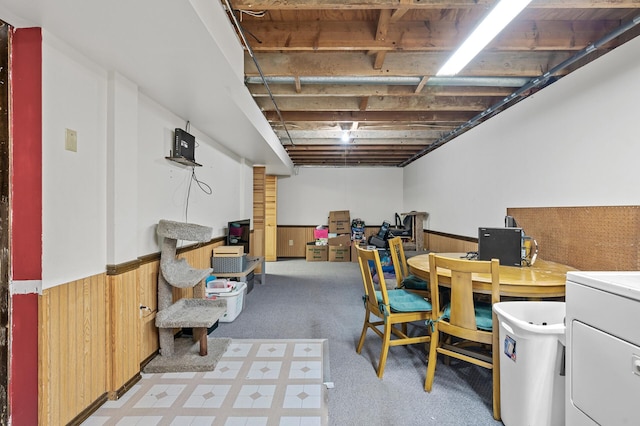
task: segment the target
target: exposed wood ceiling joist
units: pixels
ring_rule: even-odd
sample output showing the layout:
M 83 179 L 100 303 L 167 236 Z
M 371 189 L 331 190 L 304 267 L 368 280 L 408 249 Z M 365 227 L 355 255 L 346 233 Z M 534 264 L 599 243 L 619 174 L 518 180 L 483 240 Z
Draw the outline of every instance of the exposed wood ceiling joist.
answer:
M 433 76 L 491 8 L 497 0 L 357 0 L 228 0 L 254 55 L 245 54 L 246 85 L 297 166 L 399 166 L 441 139 L 445 135 L 482 113 L 534 79 L 555 68 L 603 37 L 640 16 L 640 0 L 535 0 L 454 79 L 435 80 Z M 640 34 L 639 25 L 543 81 L 549 84 Z M 542 88 L 542 84 L 500 108 L 506 108 Z M 349 144 L 341 141 L 342 132 L 349 132 Z

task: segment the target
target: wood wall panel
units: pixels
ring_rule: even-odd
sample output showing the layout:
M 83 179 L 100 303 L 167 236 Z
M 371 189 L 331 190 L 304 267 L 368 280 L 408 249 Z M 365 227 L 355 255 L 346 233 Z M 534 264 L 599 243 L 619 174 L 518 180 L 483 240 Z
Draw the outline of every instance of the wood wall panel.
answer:
M 306 257 L 306 243 L 313 241 L 313 231 L 314 227 L 308 226 L 297 227 L 293 226 L 277 227 L 277 256 L 283 258 Z
M 265 190 L 266 168 L 262 166 L 255 166 L 253 169 L 253 221 L 254 227 L 253 250 L 252 254 L 255 256 L 264 256 L 265 240 Z
M 106 394 L 108 385 L 108 303 L 108 288 L 105 274 L 101 274 L 44 290 L 39 303 L 39 324 L 38 347 L 40 364 L 39 369 L 39 420 L 41 424 L 66 424 L 89 406 Z
M 108 277 L 111 305 L 111 318 L 110 322 L 111 330 L 111 357 L 112 363 L 110 393 L 110 398 L 115 399 L 117 393 L 122 387 L 139 373 L 139 327 L 140 303 L 139 290 L 137 286 L 137 269 L 121 274 Z
M 277 195 L 277 177 L 272 175 L 267 175 L 265 178 L 265 261 L 277 261 Z
M 157 327 L 155 325 L 155 318 L 157 314 L 157 287 L 159 268 L 159 260 L 142 264 L 138 271 L 138 285 L 140 297 L 140 303 L 147 309 L 141 309 L 140 314 L 140 324 L 139 351 L 138 362 L 142 363 L 158 351 L 159 347 L 159 336 Z
M 284 258 L 306 257 L 306 243 L 309 242 L 314 241 L 314 232 L 315 226 L 306 226 L 278 226 L 277 231 L 278 244 L 277 245 L 277 256 Z M 380 227 L 365 227 L 365 236 L 368 240 L 370 236 L 378 233 Z
M 430 232 L 426 232 L 425 237 L 425 249 L 431 251 L 442 253 L 453 252 L 460 252 L 464 253 L 478 250 L 478 243 L 467 238 L 451 235 Z
M 540 258 L 565 264 L 581 270 L 640 270 L 640 206 L 584 206 L 586 207 L 508 208 L 507 213 L 515 218 L 519 226 L 538 243 Z

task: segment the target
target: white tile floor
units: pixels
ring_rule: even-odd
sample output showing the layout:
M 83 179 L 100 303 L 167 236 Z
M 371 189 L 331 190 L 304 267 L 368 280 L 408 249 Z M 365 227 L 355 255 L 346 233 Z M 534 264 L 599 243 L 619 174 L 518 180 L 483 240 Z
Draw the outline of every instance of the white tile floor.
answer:
M 323 426 L 327 424 L 327 412 L 323 374 L 323 344 L 321 340 L 296 341 L 290 340 L 262 341 L 234 340 L 214 370 L 203 373 L 180 373 L 144 374 L 142 380 L 117 401 L 108 401 L 82 424 L 90 426 L 105 425 L 179 425 L 268 426 L 272 425 L 289 426 Z

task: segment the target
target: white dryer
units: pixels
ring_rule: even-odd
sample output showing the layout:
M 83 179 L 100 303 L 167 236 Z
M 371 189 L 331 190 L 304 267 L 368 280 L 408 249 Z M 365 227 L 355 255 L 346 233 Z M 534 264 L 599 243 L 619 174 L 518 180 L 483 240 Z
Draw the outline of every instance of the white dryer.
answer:
M 640 271 L 620 272 L 567 272 L 566 292 L 566 422 L 567 426 L 582 425 L 640 425 Z

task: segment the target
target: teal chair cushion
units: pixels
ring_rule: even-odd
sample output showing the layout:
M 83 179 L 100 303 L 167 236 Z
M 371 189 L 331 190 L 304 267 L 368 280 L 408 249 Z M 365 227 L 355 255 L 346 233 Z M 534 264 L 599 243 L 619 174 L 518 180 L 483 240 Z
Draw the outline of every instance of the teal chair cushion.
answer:
M 417 290 L 425 290 L 425 291 L 429 290 L 428 283 L 425 281 L 413 275 L 408 275 L 402 282 L 401 287 L 408 289 Z
M 416 312 L 431 311 L 432 308 L 431 303 L 418 295 L 401 289 L 388 290 L 389 305 L 392 312 Z M 376 297 L 379 303 L 382 303 L 382 297 L 380 291 L 376 291 Z
M 492 308 L 491 304 L 479 302 L 476 302 L 475 307 L 476 325 L 478 329 L 485 331 L 492 331 Z M 450 304 L 447 304 L 443 312 L 442 318 L 448 320 L 450 317 Z

